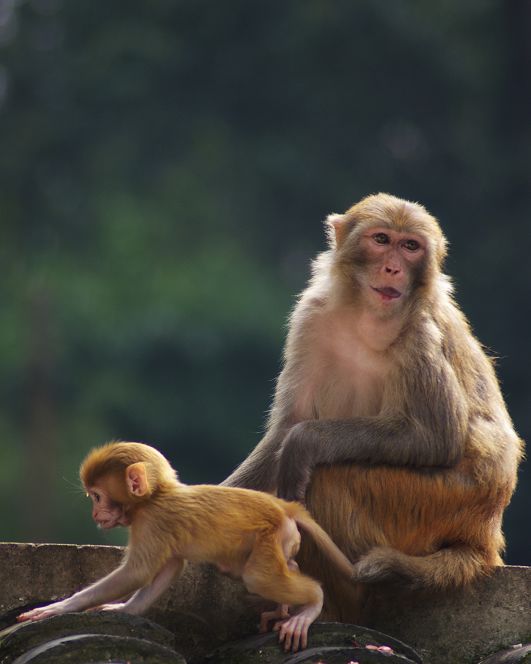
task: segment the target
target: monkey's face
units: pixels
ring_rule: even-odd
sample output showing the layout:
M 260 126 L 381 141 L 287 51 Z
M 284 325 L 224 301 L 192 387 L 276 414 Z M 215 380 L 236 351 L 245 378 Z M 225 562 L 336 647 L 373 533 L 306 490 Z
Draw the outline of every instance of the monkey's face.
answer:
M 401 310 L 410 297 L 419 278 L 425 262 L 426 254 L 426 242 L 423 236 L 419 234 L 377 225 L 364 229 L 359 239 L 357 262 L 362 263 L 358 275 L 358 282 L 361 288 L 361 295 L 364 303 L 372 309 L 383 314 L 388 315 Z
M 91 498 L 92 504 L 92 517 L 100 529 L 110 529 L 119 526 L 130 526 L 130 519 L 124 505 L 112 499 L 105 487 L 96 485 L 87 489 L 87 495 Z
M 369 196 L 353 206 L 342 215 L 332 214 L 327 219 L 328 235 L 331 248 L 334 253 L 335 274 L 339 277 L 343 293 L 348 294 L 379 317 L 392 317 L 403 311 L 422 290 L 423 297 L 428 295 L 440 270 L 446 251 L 446 242 L 438 223 L 422 206 L 385 194 L 378 194 Z

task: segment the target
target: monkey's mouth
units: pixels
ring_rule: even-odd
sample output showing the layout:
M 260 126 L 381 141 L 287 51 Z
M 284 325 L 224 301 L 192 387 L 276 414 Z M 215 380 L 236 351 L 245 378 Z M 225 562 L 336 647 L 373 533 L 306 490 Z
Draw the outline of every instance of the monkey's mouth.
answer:
M 380 295 L 384 301 L 390 301 L 401 297 L 402 293 L 394 288 L 390 287 L 383 287 L 379 288 L 373 287 L 371 288 Z
M 121 518 L 116 519 L 109 519 L 98 521 L 96 525 L 98 529 L 105 530 L 114 528 L 118 526 L 124 526 L 130 524 L 123 522 Z

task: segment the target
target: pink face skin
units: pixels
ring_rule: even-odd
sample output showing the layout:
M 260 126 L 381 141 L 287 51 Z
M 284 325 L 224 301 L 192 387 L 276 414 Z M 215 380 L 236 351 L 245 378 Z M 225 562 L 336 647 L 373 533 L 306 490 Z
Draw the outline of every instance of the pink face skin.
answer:
M 92 499 L 92 517 L 100 529 L 110 529 L 119 526 L 130 526 L 130 520 L 125 511 L 123 505 L 112 500 L 102 488 L 98 487 L 88 488 L 87 495 Z
M 419 235 L 412 233 L 400 232 L 384 227 L 373 227 L 366 232 L 361 239 L 361 243 L 367 258 L 368 266 L 366 282 L 368 303 L 383 309 L 394 308 L 402 303 L 409 292 L 412 279 L 412 271 L 419 262 L 424 258 L 426 250 L 425 240 Z

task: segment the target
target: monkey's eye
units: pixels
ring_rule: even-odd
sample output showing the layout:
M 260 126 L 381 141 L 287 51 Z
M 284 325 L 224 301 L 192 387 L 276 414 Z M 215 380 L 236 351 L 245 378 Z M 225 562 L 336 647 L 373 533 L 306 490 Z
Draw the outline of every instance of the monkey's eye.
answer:
M 420 243 L 417 241 L 413 239 L 408 239 L 403 242 L 403 246 L 409 251 L 417 251 L 420 247 Z
M 389 236 L 383 232 L 379 232 L 372 235 L 373 240 L 378 244 L 382 245 L 390 243 L 389 242 Z

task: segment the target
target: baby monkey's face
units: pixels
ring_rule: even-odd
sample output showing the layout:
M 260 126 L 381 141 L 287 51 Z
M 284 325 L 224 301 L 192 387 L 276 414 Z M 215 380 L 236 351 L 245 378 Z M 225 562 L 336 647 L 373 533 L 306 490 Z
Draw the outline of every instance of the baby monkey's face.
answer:
M 110 529 L 119 526 L 130 526 L 130 519 L 123 504 L 113 500 L 103 486 L 96 486 L 87 488 L 87 496 L 92 500 L 92 516 L 98 527 L 102 529 Z

